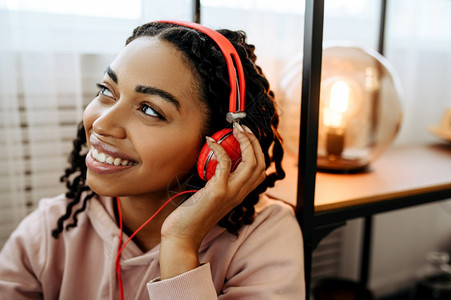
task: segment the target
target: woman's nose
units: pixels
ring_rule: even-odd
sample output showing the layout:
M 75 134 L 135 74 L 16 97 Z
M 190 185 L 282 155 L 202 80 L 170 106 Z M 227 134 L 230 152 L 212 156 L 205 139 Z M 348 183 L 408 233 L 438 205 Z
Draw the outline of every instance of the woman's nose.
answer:
M 99 116 L 93 123 L 93 129 L 96 133 L 100 135 L 114 137 L 120 139 L 126 138 L 126 131 L 124 126 L 126 121 L 126 114 L 123 107 L 119 100 L 116 104 L 107 109 L 102 112 Z

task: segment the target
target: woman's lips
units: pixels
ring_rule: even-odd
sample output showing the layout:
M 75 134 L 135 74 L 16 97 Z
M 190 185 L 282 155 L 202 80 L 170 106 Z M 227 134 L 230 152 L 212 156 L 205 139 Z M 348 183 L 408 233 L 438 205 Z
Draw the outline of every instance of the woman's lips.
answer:
M 118 157 L 114 157 L 103 152 L 98 151 L 95 147 L 91 147 L 90 152 L 91 156 L 98 162 L 103 163 L 105 163 L 109 165 L 122 166 L 132 166 L 137 164 L 137 163 L 133 161 L 129 161 L 128 159 L 123 159 Z
M 110 174 L 127 169 L 134 167 L 138 163 L 134 162 L 129 162 L 125 165 L 119 164 L 120 165 L 115 165 L 113 160 L 113 164 L 111 164 L 97 160 L 93 157 L 93 149 L 95 148 L 91 148 L 91 149 L 88 153 L 85 160 L 87 168 L 92 171 L 99 174 Z
M 95 135 L 90 135 L 90 142 L 91 146 L 86 158 L 86 164 L 89 169 L 97 173 L 102 174 L 109 174 L 126 169 L 134 166 L 139 164 L 123 153 L 120 152 L 111 146 L 100 141 Z
M 133 158 L 118 150 L 109 144 L 106 143 L 100 140 L 95 134 L 91 134 L 89 140 L 90 146 L 91 148 L 95 148 L 99 153 L 103 153 L 108 156 L 110 156 L 114 158 L 118 158 L 122 160 L 127 160 L 130 162 L 136 162 Z

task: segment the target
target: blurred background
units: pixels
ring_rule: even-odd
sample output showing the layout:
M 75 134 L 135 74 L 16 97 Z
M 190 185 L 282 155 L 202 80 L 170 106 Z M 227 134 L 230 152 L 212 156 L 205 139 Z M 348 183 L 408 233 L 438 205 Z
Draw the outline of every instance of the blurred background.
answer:
M 67 156 L 84 108 L 95 96 L 97 90 L 94 84 L 102 78 L 104 69 L 124 46 L 126 39 L 137 25 L 160 18 L 192 20 L 192 0 L 131 0 L 127 1 L 113 0 L 0 0 L 0 248 L 23 217 L 35 208 L 40 199 L 64 192 L 64 188 L 59 182 L 59 178 L 67 164 Z M 385 55 L 399 76 L 403 92 L 402 102 L 403 122 L 394 145 L 436 142 L 441 141 L 427 131 L 427 126 L 439 123 L 445 109 L 451 105 L 451 0 L 397 0 L 388 2 L 386 26 Z M 281 84 L 288 67 L 301 69 L 300 61 L 303 46 L 304 0 L 210 0 L 202 2 L 201 23 L 213 28 L 241 29 L 247 32 L 249 42 L 256 46 L 257 62 L 263 69 L 276 93 L 283 125 L 295 131 L 291 125 L 299 115 L 285 110 L 287 100 Z M 416 273 L 425 263 L 425 254 L 432 250 L 451 251 L 451 200 L 440 203 L 378 215 L 375 219 L 370 285 L 376 296 L 384 296 L 410 286 L 415 280 Z M 346 41 L 377 50 L 380 8 L 380 0 L 325 0 L 324 43 Z M 361 220 L 354 220 L 325 239 L 314 254 L 313 278 L 329 275 L 357 279 L 361 230 Z M 395 242 L 396 247 L 384 247 Z

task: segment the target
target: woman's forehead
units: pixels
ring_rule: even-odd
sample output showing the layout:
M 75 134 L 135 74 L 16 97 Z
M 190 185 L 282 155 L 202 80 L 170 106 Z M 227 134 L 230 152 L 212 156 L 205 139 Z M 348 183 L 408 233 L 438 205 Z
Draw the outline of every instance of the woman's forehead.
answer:
M 177 98 L 199 100 L 200 102 L 200 97 L 198 89 L 199 84 L 195 81 L 200 79 L 193 74 L 193 69 L 188 65 L 186 56 L 174 46 L 168 42 L 162 41 L 156 38 L 150 37 L 140 37 L 127 45 L 110 65 L 110 69 L 113 70 L 117 77 L 118 85 L 125 84 L 132 86 L 142 85 L 143 86 L 152 86 L 164 90 L 173 95 Z

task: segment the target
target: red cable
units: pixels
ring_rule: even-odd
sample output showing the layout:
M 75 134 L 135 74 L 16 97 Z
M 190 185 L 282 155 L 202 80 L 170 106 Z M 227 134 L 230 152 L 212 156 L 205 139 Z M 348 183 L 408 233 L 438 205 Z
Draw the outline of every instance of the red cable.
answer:
M 175 198 L 183 194 L 190 193 L 194 193 L 198 190 L 186 190 L 188 191 L 183 191 L 171 197 L 145 222 L 128 238 L 126 242 L 122 245 L 123 228 L 122 221 L 122 217 L 120 205 L 120 201 L 119 197 L 116 197 L 116 201 L 117 205 L 119 222 L 120 232 L 118 250 L 115 263 L 116 271 L 118 278 L 120 292 L 120 296 L 121 300 L 124 300 L 123 285 L 121 276 L 120 261 L 120 257 L 121 253 L 125 247 L 139 231 L 143 229 L 151 220 L 161 212 L 161 210 Z
M 120 201 L 119 197 L 116 197 L 116 201 L 118 213 L 120 231 L 118 248 L 118 252 L 117 254 L 115 263 L 116 271 L 118 278 L 120 293 L 120 297 L 122 300 L 124 299 L 122 281 L 121 277 L 120 260 L 120 254 L 119 250 L 121 247 L 123 232 L 122 216 L 120 206 Z

